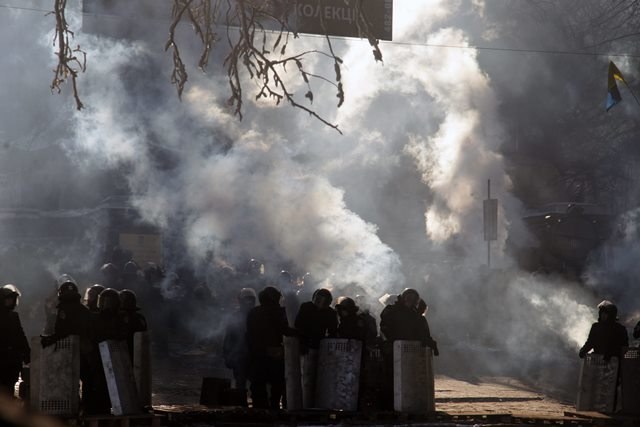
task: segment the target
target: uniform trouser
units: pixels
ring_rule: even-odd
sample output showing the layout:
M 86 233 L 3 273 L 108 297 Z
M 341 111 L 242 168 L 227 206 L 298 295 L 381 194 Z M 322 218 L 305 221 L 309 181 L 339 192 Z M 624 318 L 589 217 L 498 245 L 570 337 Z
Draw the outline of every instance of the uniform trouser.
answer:
M 83 363 L 81 359 L 81 375 L 83 395 L 83 405 L 86 412 L 90 414 L 109 414 L 111 409 L 111 405 L 105 376 L 100 355 L 96 347 L 86 358 Z
M 250 381 L 251 379 L 251 395 L 254 408 L 264 408 L 279 409 L 281 398 L 283 398 L 285 386 L 284 373 L 284 360 L 271 358 L 266 356 L 257 357 L 252 361 Z M 270 395 L 267 390 L 268 384 L 270 387 Z

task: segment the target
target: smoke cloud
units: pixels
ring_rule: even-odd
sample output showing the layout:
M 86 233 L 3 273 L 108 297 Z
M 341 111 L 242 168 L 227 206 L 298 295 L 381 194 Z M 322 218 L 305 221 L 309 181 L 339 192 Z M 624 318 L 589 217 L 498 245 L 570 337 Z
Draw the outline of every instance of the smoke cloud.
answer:
M 399 293 L 406 285 L 417 288 L 430 305 L 429 317 L 434 335 L 450 358 L 440 362 L 442 369 L 453 373 L 470 353 L 482 355 L 475 364 L 495 373 L 505 370 L 549 384 L 562 372 L 564 390 L 573 388 L 577 349 L 585 340 L 599 300 L 611 296 L 630 314 L 638 300 L 626 299 L 635 288 L 621 286 L 634 270 L 632 260 L 638 249 L 629 230 L 623 243 L 612 244 L 613 263 L 592 262 L 587 279 L 581 282 L 519 271 L 512 249 L 537 244 L 520 219 L 529 208 L 556 201 L 583 201 L 615 205 L 618 211 L 632 210 L 639 187 L 635 178 L 624 192 L 620 183 L 608 184 L 617 191 L 607 191 L 601 178 L 636 152 L 622 135 L 614 141 L 615 157 L 600 147 L 607 131 L 620 124 L 632 108 L 628 103 L 603 120 L 601 113 L 605 59 L 470 49 L 476 45 L 563 50 L 582 45 L 564 34 L 561 11 L 540 9 L 537 2 L 505 7 L 482 1 L 395 1 L 394 43 L 383 43 L 384 65 L 376 64 L 365 41 L 336 39 L 335 48 L 344 61 L 345 105 L 335 112 L 333 101 L 315 100 L 318 111 L 345 131 L 343 137 L 302 112 L 247 99 L 241 122 L 226 108 L 227 86 L 220 68 L 212 66 L 207 75 L 193 70 L 181 102 L 169 83 L 170 59 L 164 52 L 157 21 L 135 21 L 152 36 L 142 40 L 109 37 L 78 31 L 76 41 L 88 52 L 89 70 L 79 79 L 85 110 L 74 112 L 68 94 L 50 97 L 47 86 L 53 59 L 51 45 L 52 20 L 34 12 L 9 9 L 1 13 L 4 45 L 23 33 L 18 46 L 4 46 L 13 53 L 3 59 L 15 84 L 2 86 L 2 138 L 8 177 L 20 176 L 24 185 L 2 187 L 1 201 L 8 207 L 54 210 L 97 206 L 106 196 L 128 194 L 142 217 L 164 231 L 168 270 L 186 265 L 205 273 L 218 264 L 242 265 L 249 258 L 262 259 L 269 275 L 290 267 L 325 279 L 342 292 L 363 287 L 374 302 L 385 293 Z M 42 261 L 56 266 L 51 272 L 71 268 L 89 280 L 100 251 L 99 234 L 64 243 L 73 250 L 48 252 Z M 482 202 L 490 179 L 491 197 L 499 199 L 498 241 L 491 244 L 493 270 L 486 269 L 487 245 L 483 238 Z M 317 74 L 332 75 L 332 64 L 311 60 L 305 64 Z M 302 37 L 296 46 L 303 50 L 324 46 L 321 37 Z M 11 170 L 26 148 L 43 152 L 22 162 L 24 170 Z M 196 64 L 197 46 L 183 42 L 186 63 Z M 584 178 L 593 157 L 610 166 Z M 38 278 L 24 298 L 35 298 L 44 286 Z M 77 6 L 69 15 L 78 27 L 83 18 Z M 210 62 L 218 64 L 225 53 L 222 44 Z M 181 28 L 180 40 L 190 40 L 186 28 Z M 631 231 L 637 222 L 630 213 L 627 222 Z M 319 84 L 315 91 L 334 89 Z M 541 19 L 528 19 L 535 10 Z

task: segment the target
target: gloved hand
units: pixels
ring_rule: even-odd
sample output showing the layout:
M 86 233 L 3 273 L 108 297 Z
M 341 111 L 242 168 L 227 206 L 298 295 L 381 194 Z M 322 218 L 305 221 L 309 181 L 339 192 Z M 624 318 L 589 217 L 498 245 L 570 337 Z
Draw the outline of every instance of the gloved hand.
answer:
M 41 344 L 43 348 L 45 348 L 53 344 L 57 341 L 55 337 L 56 336 L 50 335 L 48 336 L 41 336 Z
M 579 352 L 579 356 L 581 359 L 585 357 L 587 353 L 588 352 L 584 349 L 581 349 Z
M 433 355 L 435 356 L 439 356 L 439 352 L 437 343 L 434 340 L 433 347 Z

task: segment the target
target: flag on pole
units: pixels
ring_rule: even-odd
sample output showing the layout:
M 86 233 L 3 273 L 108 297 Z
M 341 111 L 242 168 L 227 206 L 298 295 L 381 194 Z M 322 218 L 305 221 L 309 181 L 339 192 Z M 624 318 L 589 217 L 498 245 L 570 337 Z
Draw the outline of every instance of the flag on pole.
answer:
M 616 80 L 618 80 L 626 84 L 627 84 L 622 74 L 615 64 L 611 60 L 609 64 L 608 75 L 608 93 L 606 105 L 606 111 L 608 111 L 615 105 L 622 100 L 617 84 Z

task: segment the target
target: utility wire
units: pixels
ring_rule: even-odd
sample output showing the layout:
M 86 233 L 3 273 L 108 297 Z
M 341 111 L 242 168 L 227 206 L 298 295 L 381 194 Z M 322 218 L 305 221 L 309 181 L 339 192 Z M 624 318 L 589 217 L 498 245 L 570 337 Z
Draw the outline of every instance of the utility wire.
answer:
M 496 47 L 471 45 L 467 46 L 461 45 L 452 45 L 412 42 L 392 41 L 380 40 L 379 43 L 385 45 L 392 45 L 414 47 L 418 47 L 448 49 L 455 49 L 499 52 L 522 53 L 581 56 L 602 57 L 617 57 L 640 58 L 640 54 L 600 52 L 594 52 L 571 50 L 526 49 L 522 48 Z M 51 9 L 42 9 L 0 4 L 0 8 L 12 9 L 37 12 L 53 13 Z M 83 16 L 92 16 L 109 18 L 114 19 L 134 19 L 111 14 L 82 12 Z M 336 36 L 329 36 L 333 39 L 348 40 L 354 40 L 354 37 Z M 300 34 L 300 36 L 311 37 L 325 38 L 325 35 L 307 34 Z M 153 19 L 155 20 L 162 21 L 162 19 Z

